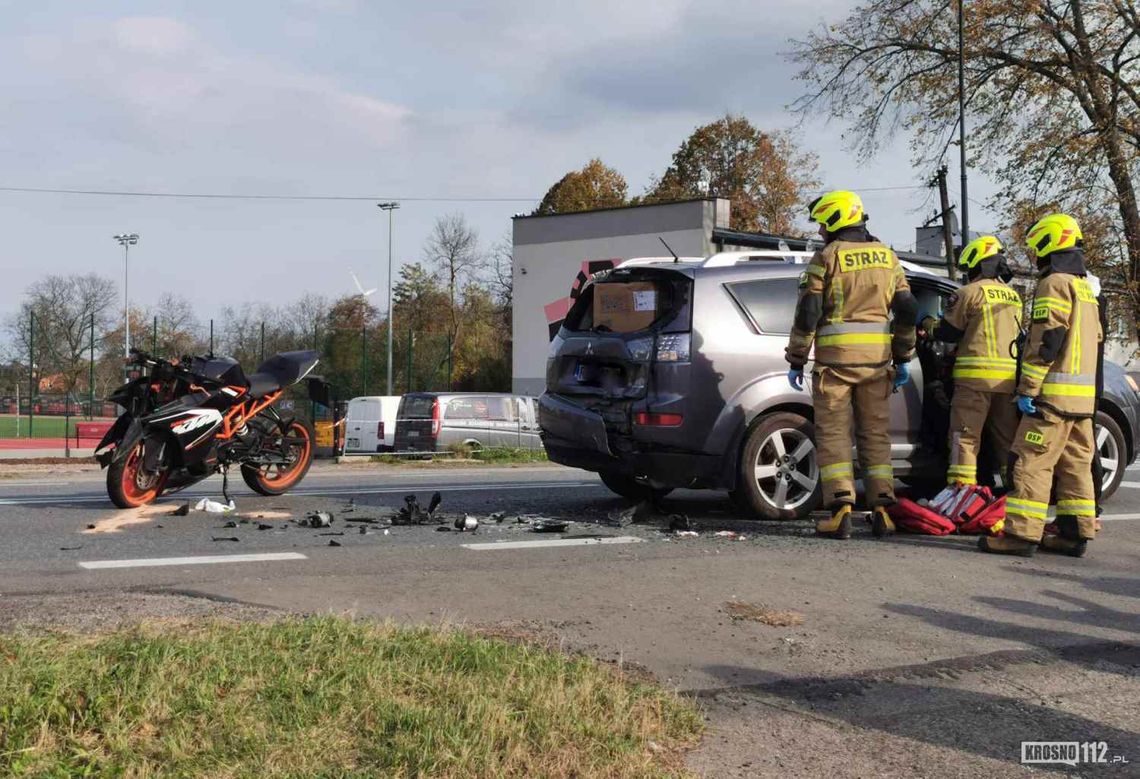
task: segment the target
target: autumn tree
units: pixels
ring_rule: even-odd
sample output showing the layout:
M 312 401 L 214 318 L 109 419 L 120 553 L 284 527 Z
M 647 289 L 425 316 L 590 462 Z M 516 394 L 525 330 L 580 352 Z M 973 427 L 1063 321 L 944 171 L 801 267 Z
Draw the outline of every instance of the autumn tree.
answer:
M 965 91 L 972 165 L 985 165 L 1003 186 L 991 205 L 1002 212 L 1008 225 L 1045 205 L 1084 214 L 1113 214 L 1112 228 L 1126 261 L 1115 266 L 1111 238 L 1090 251 L 1090 264 L 1111 280 L 1129 305 L 1133 322 L 1140 320 L 1140 221 L 1135 184 L 1140 143 L 1140 12 L 1132 0 L 976 0 L 965 5 Z M 945 153 L 957 130 L 957 5 L 939 0 L 865 0 L 846 17 L 794 43 L 791 56 L 803 66 L 800 75 L 809 91 L 796 105 L 803 114 L 825 113 L 849 124 L 859 152 L 868 157 L 898 128 L 909 130 L 917 165 L 932 170 Z
M 478 233 L 466 220 L 462 214 L 451 214 L 437 218 L 424 249 L 424 257 L 430 268 L 440 275 L 447 287 L 450 303 L 448 310 L 450 329 L 450 342 L 453 346 L 459 335 L 461 320 L 459 313 L 459 294 L 464 283 L 472 279 L 485 262 L 479 247 Z M 448 364 L 449 389 L 454 365 Z
M 28 354 L 34 343 L 33 364 L 40 377 L 57 375 L 66 393 L 75 393 L 81 380 L 85 380 L 90 367 L 90 349 L 93 322 L 96 341 L 101 347 L 104 335 L 115 319 L 116 286 L 112 280 L 94 274 L 78 276 L 46 276 L 29 287 L 17 315 L 9 321 L 8 330 L 20 354 Z M 34 337 L 29 324 L 34 316 Z
M 567 173 L 548 190 L 533 215 L 542 215 L 577 212 L 594 209 L 618 207 L 626 204 L 628 189 L 625 178 L 616 170 L 607 166 L 599 158 L 593 158 L 581 169 Z
M 712 123 L 696 128 L 673 155 L 672 163 L 650 187 L 642 202 L 664 202 L 709 196 L 728 198 L 732 201 L 731 225 L 733 229 L 789 235 L 797 233 L 796 221 L 804 215 L 808 191 L 817 186 L 815 155 L 801 151 L 788 133 L 769 133 L 759 130 L 744 117 L 728 114 Z

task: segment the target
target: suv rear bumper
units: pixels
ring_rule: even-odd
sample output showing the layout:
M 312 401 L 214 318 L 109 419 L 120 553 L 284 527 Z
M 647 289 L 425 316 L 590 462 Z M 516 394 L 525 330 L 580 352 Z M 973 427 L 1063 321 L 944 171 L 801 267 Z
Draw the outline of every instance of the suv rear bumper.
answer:
M 608 429 L 601 414 L 548 391 L 539 398 L 539 417 L 543 444 L 551 461 L 568 466 L 597 472 L 606 471 L 647 480 L 657 485 L 673 487 L 718 488 L 732 487 L 723 480 L 723 461 L 721 457 L 692 452 L 663 450 L 647 439 L 648 429 L 641 429 L 637 437 Z

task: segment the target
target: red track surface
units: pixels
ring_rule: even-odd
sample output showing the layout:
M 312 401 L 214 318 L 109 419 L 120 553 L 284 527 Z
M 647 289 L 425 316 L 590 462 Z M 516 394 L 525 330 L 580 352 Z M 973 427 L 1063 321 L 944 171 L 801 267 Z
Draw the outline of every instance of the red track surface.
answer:
M 65 439 L 61 437 L 55 438 L 34 438 L 0 439 L 0 450 L 13 450 L 58 449 L 63 450 L 65 446 Z M 86 449 L 94 448 L 98 444 L 100 439 L 96 438 L 86 439 L 88 438 L 79 439 L 78 444 L 73 437 L 70 441 L 71 448 Z

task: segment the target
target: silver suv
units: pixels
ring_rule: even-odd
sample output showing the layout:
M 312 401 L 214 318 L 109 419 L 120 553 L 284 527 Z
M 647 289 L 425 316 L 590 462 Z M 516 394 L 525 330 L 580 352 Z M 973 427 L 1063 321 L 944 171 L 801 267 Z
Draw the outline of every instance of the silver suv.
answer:
M 814 444 L 814 419 L 809 386 L 801 393 L 789 388 L 784 350 L 798 292 L 798 281 L 807 252 L 720 253 L 703 260 L 631 261 L 593 279 L 580 294 L 551 345 L 546 369 L 546 391 L 538 402 L 542 440 L 551 461 L 596 472 L 613 492 L 634 500 L 663 495 L 674 488 L 727 489 L 741 508 L 757 518 L 786 519 L 803 517 L 820 504 L 820 484 Z M 903 482 L 928 491 L 944 483 L 953 355 L 943 345 L 920 342 L 912 370 L 912 381 L 892 396 L 890 430 L 895 473 Z M 1119 365 L 1106 361 L 1104 391 L 1097 417 L 1097 443 L 1104 474 L 1103 498 L 1114 493 L 1135 455 L 1140 428 L 1140 397 L 1132 380 Z M 939 314 L 958 284 L 904 262 L 922 316 Z M 612 301 L 622 291 L 608 285 L 631 285 L 629 299 L 646 303 L 647 313 L 614 318 Z

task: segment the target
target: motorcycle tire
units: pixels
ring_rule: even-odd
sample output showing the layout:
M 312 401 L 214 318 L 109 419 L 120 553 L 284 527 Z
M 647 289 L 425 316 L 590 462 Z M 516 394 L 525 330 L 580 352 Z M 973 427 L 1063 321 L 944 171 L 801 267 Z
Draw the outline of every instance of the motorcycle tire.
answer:
M 272 496 L 283 494 L 300 482 L 311 466 L 314 454 L 315 430 L 308 421 L 297 419 L 291 422 L 287 432 L 292 437 L 304 439 L 304 443 L 298 445 L 300 450 L 289 466 L 283 469 L 279 466 L 264 466 L 242 465 L 241 470 L 243 480 L 253 491 L 261 495 Z
M 143 442 L 139 441 L 127 456 L 116 460 L 109 465 L 107 472 L 107 492 L 113 503 L 120 508 L 134 508 L 152 503 L 162 493 L 168 474 L 165 470 L 155 475 L 142 484 L 139 471 L 142 464 Z

